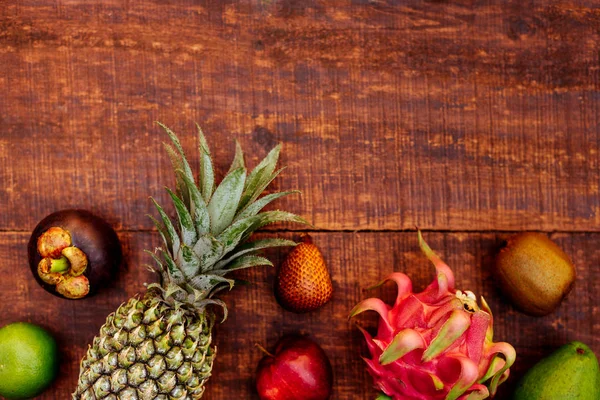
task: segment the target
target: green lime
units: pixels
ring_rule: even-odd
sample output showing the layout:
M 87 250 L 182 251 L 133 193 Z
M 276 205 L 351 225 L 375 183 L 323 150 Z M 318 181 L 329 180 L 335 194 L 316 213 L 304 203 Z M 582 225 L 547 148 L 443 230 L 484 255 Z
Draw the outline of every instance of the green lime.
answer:
M 8 399 L 25 399 L 37 396 L 53 381 L 56 376 L 58 368 L 58 355 L 57 344 L 51 335 L 41 327 L 28 323 L 18 323 L 8 325 L 0 329 L 0 395 Z

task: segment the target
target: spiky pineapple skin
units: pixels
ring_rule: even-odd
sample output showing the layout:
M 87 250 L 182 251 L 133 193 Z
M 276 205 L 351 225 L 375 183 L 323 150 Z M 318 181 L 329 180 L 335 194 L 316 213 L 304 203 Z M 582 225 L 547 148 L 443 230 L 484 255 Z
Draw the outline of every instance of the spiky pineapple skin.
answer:
M 200 170 L 196 181 L 179 139 L 169 128 L 159 123 L 169 136 L 172 144 L 164 144 L 176 174 L 176 191 L 166 189 L 175 209 L 176 218 L 171 218 L 159 203 L 152 199 L 161 221 L 151 217 L 162 239 L 162 246 L 148 252 L 157 265 L 148 267 L 159 275 L 159 282 L 147 285 L 148 290 L 142 299 L 133 298 L 108 317 L 82 362 L 79 381 L 73 399 L 148 400 L 198 399 L 202 397 L 205 383 L 210 376 L 216 350 L 211 344 L 211 331 L 216 319 L 211 310 L 216 307 L 223 311 L 223 322 L 227 317 L 227 304 L 214 296 L 221 291 L 232 288 L 237 281 L 225 277 L 233 271 L 256 266 L 273 265 L 269 260 L 258 255 L 264 249 L 283 246 L 295 246 L 296 242 L 274 238 L 248 241 L 254 231 L 268 224 L 284 221 L 306 223 L 300 216 L 284 211 L 262 211 L 270 202 L 297 191 L 277 192 L 261 196 L 267 187 L 283 170 L 275 170 L 281 146 L 276 146 L 248 175 L 241 146 L 236 142 L 236 152 L 229 171 L 219 184 L 215 186 L 214 171 L 210 151 L 202 130 L 198 127 L 198 140 L 200 156 Z
M 202 397 L 205 388 L 204 384 L 210 376 L 216 348 L 211 345 L 212 339 L 211 333 L 215 316 L 209 312 L 197 313 L 180 306 L 173 306 L 163 299 L 161 291 L 149 290 L 142 299 L 132 298 L 108 316 L 82 361 L 78 386 L 72 398 L 79 400 L 190 399 L 198 399 Z

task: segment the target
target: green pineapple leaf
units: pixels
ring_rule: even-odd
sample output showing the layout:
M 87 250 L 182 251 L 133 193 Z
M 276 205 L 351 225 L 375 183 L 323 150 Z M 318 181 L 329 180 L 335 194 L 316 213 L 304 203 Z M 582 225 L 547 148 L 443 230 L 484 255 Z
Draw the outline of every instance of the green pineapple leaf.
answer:
M 306 224 L 308 223 L 302 218 L 292 213 L 281 211 L 268 211 L 239 220 L 235 222 L 231 225 L 217 237 L 217 240 L 224 245 L 224 254 L 226 254 L 233 250 L 244 238 L 259 228 L 271 223 L 280 222 L 296 222 Z
M 242 212 L 240 212 L 236 219 L 241 219 L 258 214 L 264 207 L 273 201 L 282 197 L 292 194 L 298 194 L 302 192 L 296 190 L 291 191 L 273 193 L 262 197 L 246 207 Z
M 152 252 L 148 250 L 144 250 L 145 252 L 151 256 L 158 266 L 158 268 L 152 267 L 151 265 L 147 264 L 145 265 L 152 271 L 156 273 L 160 276 L 161 282 L 165 282 L 167 280 L 168 276 L 168 275 L 165 270 L 163 262 Z
M 281 144 L 279 144 L 269 152 L 269 153 L 253 170 L 248 177 L 244 190 L 244 192 L 238 207 L 238 211 L 243 210 L 247 205 L 251 203 L 257 198 L 258 198 L 264 189 L 273 178 L 272 175 L 278 160 L 281 147 Z
M 228 265 L 227 265 L 225 269 L 213 270 L 210 272 L 216 275 L 224 275 L 232 271 L 257 266 L 273 266 L 271 261 L 264 257 L 252 255 L 246 255 L 237 259 Z
M 219 299 L 205 298 L 198 302 L 197 305 L 198 310 L 202 311 L 203 310 L 209 305 L 216 305 L 222 308 L 223 310 L 223 314 L 224 314 L 222 319 L 221 322 L 222 323 L 227 319 L 228 315 L 228 309 L 226 303 Z
M 229 170 L 228 174 L 237 169 L 241 168 L 245 168 L 244 158 L 243 151 L 239 142 L 239 141 L 235 140 L 236 149 L 235 150 L 235 155 Z
M 262 217 L 254 222 L 250 228 L 246 230 L 241 239 L 241 242 L 244 242 L 249 239 L 253 232 L 267 225 L 272 224 L 278 222 L 293 222 L 302 224 L 307 225 L 311 225 L 301 217 L 295 214 L 283 211 L 277 210 L 272 211 L 268 211 L 257 214 L 256 216 Z M 252 216 L 247 218 L 253 218 Z
M 165 145 L 174 166 L 175 171 L 179 169 L 183 170 L 186 176 L 188 176 L 193 182 L 194 178 L 190 166 L 186 158 L 184 153 L 183 148 L 179 140 L 172 130 L 163 124 L 158 121 L 158 125 L 162 127 L 169 136 L 179 155 L 178 157 L 173 150 L 169 151 L 170 146 Z M 178 186 L 177 190 L 182 190 L 178 194 L 184 199 L 185 203 L 189 206 L 189 198 L 186 193 L 183 189 L 184 187 L 183 182 L 179 179 L 177 179 L 177 173 L 176 176 Z M 178 158 L 178 162 L 175 166 L 174 158 Z
M 201 263 L 200 266 L 200 272 L 205 272 L 208 270 L 223 256 L 224 248 L 223 244 L 221 243 L 210 234 L 206 234 L 206 235 L 199 237 L 193 248 L 194 253 L 199 257 Z
M 169 237 L 167 232 L 163 225 L 163 224 L 158 221 L 151 215 L 146 215 L 150 218 L 157 229 L 161 237 L 166 248 L 170 248 L 172 244 Z
M 185 277 L 169 253 L 161 249 L 161 253 L 164 259 L 167 266 L 167 271 L 172 278 L 175 284 L 179 285 L 185 282 Z
M 181 160 L 179 156 L 173 148 L 173 147 L 166 143 L 163 143 L 163 147 L 164 146 L 171 161 L 174 170 L 181 170 L 183 167 Z M 187 198 L 185 195 L 185 188 L 184 183 L 180 177 L 176 175 L 176 193 L 184 199 L 184 202 Z
M 142 264 L 142 266 L 146 268 L 149 272 L 154 273 L 162 277 L 162 269 L 158 268 L 146 263 Z
M 186 278 L 190 278 L 195 276 L 199 273 L 201 265 L 201 260 L 195 253 L 192 248 L 188 247 L 187 245 L 183 244 L 177 256 L 177 263 Z
M 234 280 L 225 278 L 221 276 L 213 274 L 203 274 L 195 277 L 190 280 L 189 283 L 194 289 L 198 290 L 203 293 L 205 297 L 208 297 L 209 293 L 218 285 L 222 283 L 227 283 L 231 289 L 234 285 Z
M 185 155 L 183 148 L 179 140 L 175 134 L 166 126 L 159 122 L 158 124 L 164 129 L 169 136 L 179 154 L 180 163 L 182 168 L 181 168 L 189 178 L 193 180 L 193 174 L 190 166 Z M 178 169 L 180 168 L 175 168 Z
M 189 192 L 190 200 L 190 212 L 193 217 L 195 227 L 198 235 L 204 234 L 210 232 L 210 218 L 207 207 L 203 197 L 195 183 L 180 170 L 180 174 Z
M 227 174 L 219 184 L 215 185 L 214 168 L 209 147 L 202 131 L 198 125 L 198 144 L 200 155 L 200 173 L 196 183 L 180 142 L 176 135 L 163 124 L 158 124 L 167 132 L 171 142 L 164 144 L 176 174 L 176 190 L 167 190 L 177 215 L 176 219 L 170 219 L 162 207 L 151 198 L 161 218 L 151 218 L 164 242 L 164 248 L 150 255 L 157 263 L 166 297 L 173 297 L 175 305 L 194 304 L 201 308 L 211 304 L 222 306 L 226 317 L 227 311 L 223 302 L 211 299 L 214 294 L 234 285 L 235 281 L 224 277 L 228 272 L 260 265 L 273 265 L 268 259 L 257 255 L 261 250 L 281 246 L 295 246 L 295 241 L 271 238 L 244 243 L 254 231 L 268 224 L 287 221 L 308 224 L 305 220 L 294 214 L 281 211 L 261 211 L 273 201 L 298 191 L 284 191 L 261 196 L 264 190 L 282 170 L 275 169 L 279 156 L 281 145 L 276 146 L 248 175 L 245 167 L 244 154 L 240 144 L 236 141 L 235 155 Z
M 233 279 L 234 281 L 234 287 L 237 286 L 249 286 L 253 284 L 249 281 L 240 279 Z M 228 286 L 224 285 L 218 285 L 210 294 L 211 299 L 217 293 L 224 290 L 229 288 Z
M 208 211 L 211 217 L 211 234 L 216 235 L 222 232 L 225 228 L 231 224 L 235 215 L 243 190 L 246 177 L 246 172 L 244 168 L 238 168 L 227 175 L 216 189 L 208 206 Z
M 165 212 L 161 206 L 151 197 L 151 199 L 160 215 L 164 225 L 165 229 L 164 231 L 171 245 L 171 246 L 166 249 L 173 255 L 179 252 L 180 243 L 180 239 L 170 219 Z
M 168 187 L 166 189 L 172 200 L 179 220 L 180 226 L 181 238 L 184 244 L 188 246 L 193 246 L 197 238 L 197 235 L 194 223 L 190 214 L 188 210 L 181 199 L 174 194 Z
M 209 203 L 213 192 L 214 184 L 214 170 L 209 148 L 205 137 L 200 127 L 197 123 L 198 135 L 200 158 L 200 185 L 202 194 L 206 203 Z
M 215 266 L 215 269 L 222 269 L 226 268 L 228 269 L 227 265 L 233 261 L 244 255 L 258 251 L 262 249 L 270 248 L 275 247 L 292 246 L 296 246 L 298 244 L 295 242 L 290 240 L 275 238 L 267 238 L 265 239 L 258 240 L 251 242 L 245 243 L 237 247 L 231 256 L 218 262 Z
M 187 294 L 185 290 L 178 284 L 169 283 L 164 287 L 161 288 L 164 294 L 164 298 L 176 297 L 178 295 L 176 294 L 185 295 Z M 178 303 L 176 302 L 174 307 L 178 307 Z M 148 288 L 153 287 L 155 285 L 149 285 Z
M 240 214 L 244 212 L 246 208 L 251 207 L 255 202 L 260 194 L 263 193 L 268 186 L 285 168 L 281 168 L 268 177 L 262 181 L 260 182 L 260 186 L 257 187 L 256 190 L 257 195 L 252 197 L 250 200 L 243 209 L 238 209 L 238 214 Z

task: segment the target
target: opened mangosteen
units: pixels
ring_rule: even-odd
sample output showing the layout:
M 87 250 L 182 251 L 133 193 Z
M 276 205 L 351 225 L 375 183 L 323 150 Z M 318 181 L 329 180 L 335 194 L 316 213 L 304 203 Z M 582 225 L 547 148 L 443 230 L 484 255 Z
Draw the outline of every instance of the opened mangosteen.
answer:
M 49 215 L 38 224 L 33 232 L 28 245 L 28 254 L 31 271 L 40 285 L 49 292 L 60 297 L 71 299 L 80 299 L 91 295 L 100 288 L 107 285 L 114 277 L 121 262 L 122 255 L 120 242 L 113 228 L 103 219 L 85 210 L 75 209 L 69 209 L 56 212 Z

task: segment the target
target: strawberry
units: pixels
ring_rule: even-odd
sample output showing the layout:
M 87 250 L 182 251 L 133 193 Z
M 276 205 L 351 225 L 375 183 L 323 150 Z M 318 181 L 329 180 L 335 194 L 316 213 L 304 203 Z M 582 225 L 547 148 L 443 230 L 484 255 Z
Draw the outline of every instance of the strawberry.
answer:
M 316 310 L 328 302 L 332 297 L 333 289 L 330 275 L 320 250 L 314 245 L 310 236 L 305 235 L 302 242 L 293 249 L 282 264 L 276 281 L 275 294 L 282 307 L 292 312 L 301 313 Z

